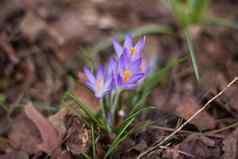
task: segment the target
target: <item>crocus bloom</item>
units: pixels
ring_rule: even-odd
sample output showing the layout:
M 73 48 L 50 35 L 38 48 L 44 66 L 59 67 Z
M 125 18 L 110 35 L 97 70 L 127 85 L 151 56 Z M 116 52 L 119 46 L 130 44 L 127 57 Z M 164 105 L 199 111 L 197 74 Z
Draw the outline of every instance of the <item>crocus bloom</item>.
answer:
M 84 68 L 84 72 L 87 77 L 87 81 L 85 83 L 94 93 L 97 98 L 101 98 L 106 94 L 110 92 L 112 85 L 112 78 L 106 73 L 105 72 L 103 65 L 100 65 L 96 73 L 96 78 L 93 74 L 87 67 Z
M 133 44 L 133 40 L 131 35 L 129 33 L 125 38 L 124 44 L 122 47 L 114 38 L 112 42 L 113 44 L 114 49 L 118 57 L 121 58 L 119 57 L 123 54 L 123 50 L 126 49 L 128 49 L 128 52 L 130 56 L 128 57 L 132 60 L 136 60 L 140 58 L 141 56 L 142 49 L 144 48 L 145 42 L 145 37 L 143 37 L 140 39 L 139 40 L 134 46 Z
M 120 58 L 119 60 L 118 67 L 118 72 L 117 79 L 119 87 L 126 89 L 131 89 L 135 87 L 136 87 L 138 81 L 144 77 L 144 73 L 142 73 L 140 69 L 141 63 L 141 58 L 137 59 L 138 60 L 131 61 L 128 56 L 128 53 L 123 53 Z M 125 49 L 125 52 L 129 50 Z

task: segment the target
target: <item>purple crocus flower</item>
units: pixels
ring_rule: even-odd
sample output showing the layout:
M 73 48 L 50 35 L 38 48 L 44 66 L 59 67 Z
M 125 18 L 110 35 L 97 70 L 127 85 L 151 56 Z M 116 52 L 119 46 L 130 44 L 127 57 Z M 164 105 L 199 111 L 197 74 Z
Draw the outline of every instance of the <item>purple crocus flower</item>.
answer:
M 144 73 L 142 73 L 140 69 L 141 63 L 141 58 L 137 59 L 138 60 L 131 61 L 128 56 L 129 54 L 125 52 L 129 50 L 125 49 L 124 50 L 125 53 L 122 54 L 119 60 L 118 67 L 117 81 L 117 85 L 122 88 L 127 89 L 132 89 L 135 87 L 136 87 L 138 81 L 144 77 Z
M 114 38 L 112 42 L 113 44 L 114 49 L 118 57 L 121 58 L 119 57 L 123 54 L 123 50 L 126 49 L 128 49 L 129 57 L 132 60 L 136 60 L 140 58 L 141 58 L 141 54 L 143 47 L 144 49 L 145 41 L 145 36 L 138 40 L 138 41 L 134 46 L 133 44 L 133 40 L 131 35 L 129 33 L 125 38 L 124 44 L 122 47 Z
M 112 87 L 112 78 L 106 73 L 105 72 L 103 65 L 100 65 L 96 73 L 96 78 L 93 74 L 87 67 L 84 68 L 84 72 L 87 77 L 87 81 L 85 83 L 94 93 L 97 98 L 101 98 L 105 95 L 111 91 Z

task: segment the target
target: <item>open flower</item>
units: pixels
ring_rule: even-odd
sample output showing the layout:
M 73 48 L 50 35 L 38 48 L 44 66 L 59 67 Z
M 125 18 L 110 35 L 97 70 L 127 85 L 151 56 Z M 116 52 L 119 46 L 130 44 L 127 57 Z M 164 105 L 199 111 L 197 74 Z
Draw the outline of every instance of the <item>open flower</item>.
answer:
M 137 86 L 137 82 L 144 77 L 144 73 L 142 73 L 140 68 L 141 64 L 141 58 L 138 59 L 134 61 L 131 61 L 128 56 L 128 53 L 123 53 L 120 58 L 119 60 L 118 67 L 117 83 L 119 87 L 126 89 L 132 89 Z M 125 51 L 128 51 L 126 48 Z
M 143 37 L 140 39 L 138 41 L 134 46 L 133 44 L 133 40 L 131 35 L 129 33 L 125 38 L 124 44 L 122 47 L 114 38 L 112 42 L 113 44 L 114 49 L 118 57 L 121 58 L 119 57 L 123 54 L 123 50 L 126 49 L 128 49 L 129 58 L 132 60 L 136 60 L 140 58 L 141 58 L 141 54 L 143 47 L 144 49 L 145 41 L 145 37 Z
M 112 79 L 105 71 L 103 65 L 100 65 L 96 73 L 96 78 L 93 74 L 87 67 L 84 68 L 84 72 L 87 77 L 87 81 L 86 79 L 85 83 L 94 93 L 97 98 L 101 98 L 105 95 L 111 91 L 112 87 Z

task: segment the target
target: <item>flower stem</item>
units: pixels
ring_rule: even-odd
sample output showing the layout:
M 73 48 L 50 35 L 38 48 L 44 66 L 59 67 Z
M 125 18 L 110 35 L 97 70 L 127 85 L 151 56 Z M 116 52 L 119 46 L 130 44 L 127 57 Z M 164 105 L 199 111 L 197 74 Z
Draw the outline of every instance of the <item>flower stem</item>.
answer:
M 115 98 L 114 98 L 111 111 L 112 113 L 112 125 L 115 123 L 116 113 L 117 108 L 118 104 L 119 98 L 121 91 L 122 90 L 118 89 L 115 94 Z
M 100 106 L 102 111 L 102 115 L 104 120 L 107 121 L 106 116 L 105 107 L 104 106 L 103 99 L 100 99 Z
M 103 99 L 100 99 L 100 106 L 102 111 L 103 121 L 104 121 L 106 130 L 110 133 L 112 131 L 110 125 L 110 124 L 107 118 L 107 113 L 106 113 L 104 104 Z

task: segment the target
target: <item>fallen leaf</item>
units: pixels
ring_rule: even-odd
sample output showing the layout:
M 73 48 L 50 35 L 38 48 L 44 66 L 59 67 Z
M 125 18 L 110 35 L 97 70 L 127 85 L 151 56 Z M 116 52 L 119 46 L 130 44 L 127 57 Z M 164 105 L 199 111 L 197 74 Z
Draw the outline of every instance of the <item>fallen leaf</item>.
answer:
M 195 99 L 189 96 L 186 96 L 182 98 L 180 103 L 177 105 L 176 110 L 177 115 L 187 120 L 201 108 L 200 106 Z M 196 126 L 201 130 L 203 130 L 212 129 L 216 127 L 216 122 L 214 118 L 205 111 L 203 111 L 194 118 L 190 123 L 195 125 Z
M 29 120 L 25 113 L 19 113 L 21 114 L 17 115 L 15 119 L 13 119 L 12 125 L 10 131 L 8 135 L 10 145 L 15 149 L 17 149 L 28 153 L 29 154 L 34 154 L 38 152 L 37 145 L 40 144 L 41 141 L 39 132 L 31 120 Z
M 64 136 L 66 132 L 65 121 L 66 116 L 68 113 L 68 109 L 64 108 L 61 108 L 63 109 L 59 109 L 61 110 L 55 114 L 50 116 L 49 119 L 49 120 L 54 127 L 55 128 L 57 129 L 57 133 L 58 132 L 60 137 L 63 138 L 63 136 Z
M 88 151 L 88 149 L 91 144 L 91 131 L 85 127 L 85 125 L 77 118 L 70 116 L 67 122 L 68 127 L 67 128 L 66 144 L 65 142 L 65 144 L 68 150 L 72 152 L 73 154 L 78 155 L 83 153 L 87 151 Z
M 171 149 L 166 150 L 163 155 L 165 158 L 178 159 L 184 159 L 191 158 L 202 159 L 215 158 L 219 158 L 221 155 L 222 154 L 221 147 L 218 146 L 215 140 L 209 138 L 201 135 L 190 135 L 190 136 L 186 138 L 183 142 L 177 145 L 172 149 L 174 151 L 171 151 Z
M 238 148 L 238 128 L 236 128 L 233 133 L 232 133 L 227 137 L 223 140 L 223 149 L 224 153 L 222 157 L 224 158 L 222 159 L 237 159 L 238 157 L 238 150 L 237 152 Z
M 20 29 L 23 34 L 28 39 L 32 41 L 36 40 L 39 35 L 42 31 L 46 31 L 47 27 L 47 25 L 45 21 L 44 21 L 37 15 L 32 12 L 27 12 L 26 16 L 25 16 L 21 22 L 20 27 Z
M 48 120 L 47 118 L 46 118 L 33 107 L 31 103 L 28 103 L 25 107 L 25 112 L 28 118 L 31 119 L 36 126 L 40 132 L 43 142 L 37 146 L 42 151 L 47 152 L 45 153 L 51 154 L 60 146 L 61 142 L 61 140 L 56 130 Z
M 29 159 L 29 157 L 27 153 L 26 152 L 18 151 L 14 151 L 7 153 L 3 155 L 0 155 L 0 159 Z

